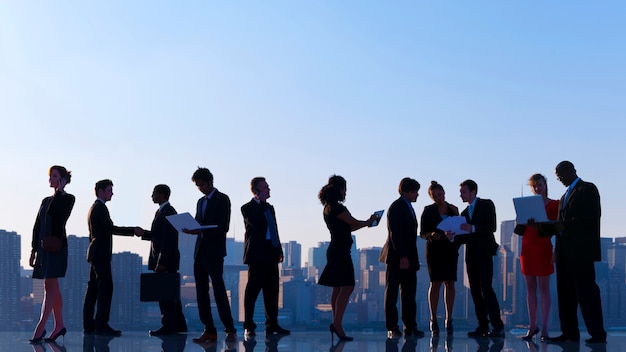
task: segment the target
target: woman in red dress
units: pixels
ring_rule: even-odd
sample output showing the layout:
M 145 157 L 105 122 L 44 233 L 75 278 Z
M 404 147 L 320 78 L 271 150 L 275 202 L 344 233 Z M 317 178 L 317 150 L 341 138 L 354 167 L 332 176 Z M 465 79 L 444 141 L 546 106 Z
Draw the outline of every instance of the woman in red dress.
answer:
M 550 236 L 545 237 L 540 235 L 536 228 L 530 225 L 521 225 L 517 224 L 514 232 L 522 237 L 522 245 L 520 259 L 522 273 L 525 277 L 527 292 L 527 301 L 530 325 L 527 334 L 521 338 L 531 340 L 540 330 L 537 324 L 538 303 L 537 298 L 537 287 L 539 287 L 541 299 L 541 310 L 542 314 L 541 321 L 541 340 L 545 341 L 548 336 L 548 321 L 551 304 L 550 289 L 550 276 L 554 271 L 553 248 Z M 530 177 L 529 182 L 533 194 L 542 196 L 546 210 L 548 220 L 556 220 L 558 215 L 558 201 L 547 198 L 547 184 L 545 176 L 539 174 L 535 174 Z

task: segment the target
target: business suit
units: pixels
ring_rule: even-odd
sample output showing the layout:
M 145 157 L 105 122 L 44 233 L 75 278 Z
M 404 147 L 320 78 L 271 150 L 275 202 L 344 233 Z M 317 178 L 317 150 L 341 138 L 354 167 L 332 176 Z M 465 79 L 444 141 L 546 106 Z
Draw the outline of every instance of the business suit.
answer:
M 276 219 L 274 207 L 268 203 L 253 199 L 241 207 L 245 228 L 245 237 L 243 262 L 248 265 L 248 280 L 245 291 L 244 302 L 245 318 L 244 329 L 255 329 L 256 325 L 253 320 L 255 303 L 261 290 L 263 291 L 266 320 L 265 327 L 275 327 L 278 323 L 278 311 L 279 277 L 278 265 L 283 259 L 283 253 L 279 238 L 273 245 L 268 230 L 268 216 L 272 217 L 274 224 Z M 277 229 L 275 229 L 277 238 L 278 236 Z M 270 214 L 266 215 L 268 209 Z
M 600 289 L 596 283 L 594 262 L 601 260 L 600 237 L 600 220 L 601 212 L 599 192 L 593 183 L 586 182 L 578 178 L 566 200 L 564 194 L 559 203 L 559 212 L 558 221 L 563 223 L 563 228 L 560 234 L 556 234 L 556 264 L 559 319 L 563 335 L 575 339 L 579 338 L 577 310 L 579 304 L 585 324 L 590 335 L 602 339 L 606 339 L 606 333 L 604 329 L 600 293 Z
M 107 207 L 103 200 L 97 199 L 89 210 L 88 217 L 88 222 L 90 243 L 87 252 L 87 260 L 90 264 L 90 278 L 88 283 L 84 301 L 83 316 L 83 327 L 86 332 L 108 328 L 108 324 L 113 290 L 113 282 L 111 272 L 112 244 L 112 235 L 119 235 L 132 236 L 134 233 L 134 228 L 130 227 L 119 227 L 114 225 L 112 221 Z M 97 311 L 94 321 L 94 312 L 97 302 Z
M 169 222 L 166 217 L 177 213 L 173 206 L 169 202 L 165 202 L 159 208 L 152 223 L 150 231 L 144 231 L 142 239 L 151 241 L 151 246 L 148 264 L 148 269 L 157 271 L 166 272 L 177 272 L 179 268 L 180 255 L 178 247 L 178 232 Z M 175 300 L 171 301 L 160 301 L 159 305 L 162 317 L 162 325 L 164 330 L 170 332 L 187 331 L 187 327 L 180 300 Z
M 495 207 L 492 201 L 488 199 L 475 198 L 473 213 L 470 217 L 469 206 L 461 212 L 461 216 L 465 217 L 468 224 L 472 225 L 473 229 L 472 233 L 456 235 L 454 241 L 459 244 L 465 244 L 466 254 L 467 273 L 470 286 L 470 290 L 475 308 L 475 313 L 479 324 L 479 328 L 488 330 L 490 320 L 494 329 L 504 327 L 500 315 L 500 309 L 495 292 L 492 287 L 493 275 L 493 258 L 497 253 L 498 245 L 495 240 L 494 233 L 496 229 L 496 216 Z
M 398 298 L 398 292 L 400 287 L 402 319 L 406 331 L 413 331 L 417 329 L 416 316 L 416 303 L 415 299 L 417 279 L 416 272 L 420 267 L 417 249 L 417 233 L 418 223 L 412 206 L 408 200 L 401 196 L 391 204 L 387 212 L 388 230 L 388 237 L 380 255 L 379 260 L 387 265 L 386 271 L 385 306 L 386 329 L 390 331 L 398 328 L 398 311 L 396 305 Z M 408 258 L 409 265 L 407 269 L 400 269 L 400 260 L 404 257 Z
M 236 333 L 223 278 L 223 267 L 226 254 L 226 234 L 229 229 L 231 206 L 229 197 L 215 189 L 210 194 L 199 199 L 197 203 L 196 220 L 202 225 L 217 225 L 217 227 L 203 230 L 197 238 L 194 253 L 194 275 L 196 283 L 196 289 L 198 308 L 200 318 L 205 327 L 205 332 L 216 333 L 210 306 L 209 287 L 209 277 L 210 277 L 218 310 L 218 313 L 227 333 Z

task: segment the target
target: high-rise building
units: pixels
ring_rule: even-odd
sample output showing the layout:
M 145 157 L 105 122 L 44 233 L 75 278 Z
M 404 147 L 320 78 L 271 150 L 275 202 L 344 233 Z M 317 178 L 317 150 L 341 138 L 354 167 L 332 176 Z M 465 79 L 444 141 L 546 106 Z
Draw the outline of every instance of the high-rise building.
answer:
M 301 262 L 301 244 L 295 241 L 290 241 L 286 243 L 282 243 L 284 257 L 284 261 L 281 264 L 281 269 L 300 269 L 302 265 Z
M 112 325 L 116 328 L 125 329 L 130 329 L 135 328 L 141 324 L 142 320 L 142 306 L 140 303 L 140 275 L 142 271 L 142 258 L 137 254 L 129 252 L 113 253 L 111 265 L 114 286 L 110 320 Z
M 326 253 L 330 242 L 318 242 L 317 247 L 309 248 L 308 255 L 308 273 L 307 278 L 316 282 L 320 275 L 326 264 Z
M 68 235 L 68 265 L 65 278 L 60 279 L 60 285 L 63 302 L 64 322 L 68 329 L 82 329 L 82 317 L 84 296 L 89 278 L 89 265 L 86 259 L 87 249 L 90 241 L 88 237 L 79 237 L 75 235 Z
M 0 324 L 6 329 L 14 329 L 20 320 L 19 310 L 20 294 L 20 269 L 21 247 L 20 236 L 15 232 L 0 230 L 0 308 Z
M 244 242 L 236 241 L 231 237 L 226 237 L 226 249 L 227 255 L 224 259 L 224 265 L 243 265 L 243 260 Z

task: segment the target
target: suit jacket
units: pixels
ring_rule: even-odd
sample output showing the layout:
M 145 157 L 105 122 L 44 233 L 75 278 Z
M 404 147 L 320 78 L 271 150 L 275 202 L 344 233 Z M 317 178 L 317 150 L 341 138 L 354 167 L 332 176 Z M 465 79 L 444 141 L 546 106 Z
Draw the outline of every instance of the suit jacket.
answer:
M 226 255 L 226 234 L 229 229 L 231 210 L 231 205 L 229 197 L 216 189 L 212 196 L 207 202 L 204 214 L 202 214 L 202 204 L 205 197 L 200 198 L 197 203 L 196 220 L 202 225 L 217 225 L 217 227 L 203 230 L 201 235 L 197 238 L 195 247 L 194 256 L 194 260 L 210 260 L 218 258 L 223 259 Z M 197 257 L 202 252 L 202 258 Z
M 114 225 L 112 221 L 107 207 L 103 201 L 96 200 L 90 209 L 88 215 L 88 222 L 90 243 L 87 250 L 87 262 L 110 262 L 112 255 L 112 235 L 119 235 L 130 236 L 134 235 L 134 227 L 119 227 Z
M 64 247 L 67 247 L 66 223 L 72 211 L 75 201 L 75 197 L 70 194 L 62 192 L 56 192 L 54 196 L 45 198 L 42 202 L 41 207 L 51 198 L 52 198 L 45 212 L 50 216 L 51 226 L 50 235 L 57 237 L 61 239 Z M 40 247 L 39 234 L 43 219 L 40 218 L 40 213 L 39 211 L 34 225 L 31 245 L 34 250 Z
M 398 268 L 400 263 L 400 258 L 407 257 L 409 260 L 409 269 L 417 271 L 420 267 L 417 248 L 417 233 L 418 223 L 416 217 L 409 207 L 411 206 L 402 196 L 392 203 L 387 212 L 388 236 L 387 240 L 381 252 L 379 259 L 382 262 L 386 263 L 389 267 Z
M 163 265 L 168 272 L 174 272 L 179 269 L 180 255 L 178 245 L 178 232 L 165 217 L 177 214 L 173 206 L 169 202 L 158 211 L 152 223 L 150 231 L 145 231 L 142 239 L 151 241 L 151 247 L 148 264 L 148 269 L 153 270 L 159 265 Z
M 562 197 L 559 203 L 559 213 L 558 220 L 563 222 L 564 228 L 561 233 L 556 235 L 556 247 L 555 252 L 557 262 L 565 263 L 582 260 L 592 262 L 601 260 L 600 222 L 601 210 L 599 193 L 597 188 L 593 183 L 585 182 L 580 179 L 569 194 L 565 204 Z
M 254 199 L 240 207 L 243 216 L 245 228 L 245 238 L 243 260 L 244 264 L 263 263 L 278 263 L 282 261 L 283 257 L 282 247 L 280 244 L 280 239 L 278 236 L 279 245 L 276 247 L 272 246 L 271 241 L 266 239 L 268 228 L 268 223 L 265 213 L 266 209 L 269 209 L 276 222 L 276 219 L 274 207 L 268 203 L 258 202 Z
M 474 232 L 468 234 L 456 235 L 454 241 L 461 244 L 466 244 L 466 261 L 471 261 L 475 258 L 487 256 L 493 256 L 497 254 L 498 244 L 496 243 L 494 233 L 496 229 L 496 215 L 494 203 L 489 199 L 485 199 L 477 198 L 474 208 L 472 219 L 469 216 L 469 206 L 460 213 L 466 218 L 466 222 L 474 226 Z

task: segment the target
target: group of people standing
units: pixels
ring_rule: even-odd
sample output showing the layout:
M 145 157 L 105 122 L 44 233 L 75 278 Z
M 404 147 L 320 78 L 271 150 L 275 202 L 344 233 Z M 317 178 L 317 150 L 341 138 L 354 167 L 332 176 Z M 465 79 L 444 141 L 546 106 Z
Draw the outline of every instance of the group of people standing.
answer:
M 600 247 L 600 199 L 596 186 L 579 178 L 572 162 L 564 161 L 556 165 L 556 177 L 568 189 L 559 202 L 547 198 L 547 179 L 541 174 L 532 175 L 529 181 L 533 194 L 542 196 L 550 222 L 539 223 L 532 219 L 526 224 L 518 224 L 514 232 L 522 236 L 521 267 L 526 280 L 530 327 L 523 339 L 530 340 L 541 331 L 541 341 L 557 343 L 580 340 L 577 311 L 580 307 L 590 338 L 584 341 L 589 344 L 606 343 L 606 333 L 604 329 L 599 288 L 596 282 L 594 262 L 601 260 Z M 427 241 L 426 258 L 430 280 L 428 297 L 430 310 L 430 329 L 434 337 L 440 334 L 437 316 L 441 287 L 444 286 L 445 330 L 450 336 L 453 332 L 452 316 L 458 265 L 458 249 L 465 244 L 465 257 L 468 279 L 478 325 L 475 330 L 468 332 L 468 337 L 505 337 L 504 324 L 500 315 L 500 308 L 493 286 L 493 259 L 499 247 L 495 240 L 496 220 L 495 204 L 490 200 L 477 197 L 478 184 L 469 178 L 460 184 L 460 197 L 467 206 L 460 214 L 465 220 L 458 233 L 441 230 L 438 226 L 446 217 L 459 216 L 459 209 L 446 201 L 444 187 L 433 180 L 427 191 L 434 203 L 425 207 L 421 217 L 420 236 Z M 380 255 L 380 261 L 386 264 L 386 282 L 384 302 L 386 328 L 390 339 L 402 337 L 396 305 L 400 295 L 404 333 L 407 338 L 425 336 L 416 326 L 416 271 L 421 268 L 417 250 L 418 221 L 412 204 L 417 200 L 420 183 L 408 177 L 401 180 L 398 190 L 400 197 L 393 202 L 387 212 L 388 237 Z M 343 316 L 355 284 L 353 264 L 350 255 L 352 240 L 350 233 L 380 220 L 373 215 L 367 220 L 356 220 L 343 204 L 347 192 L 346 179 L 334 174 L 318 194 L 324 208 L 324 218 L 331 235 L 331 242 L 327 251 L 327 264 L 320 276 L 319 284 L 332 287 L 331 305 L 333 315 L 329 330 L 341 340 L 351 340 L 342 327 Z M 548 337 L 548 318 L 551 304 L 549 282 L 556 263 L 559 316 L 562 334 L 557 337 Z M 538 302 L 537 286 L 541 294 L 541 330 L 537 324 Z M 551 236 L 555 237 L 556 248 L 553 252 Z
M 537 324 L 537 286 L 541 294 L 542 319 L 541 332 L 542 340 L 557 342 L 579 340 L 577 310 L 579 305 L 590 336 L 586 343 L 605 343 L 606 335 L 603 325 L 599 288 L 596 284 L 594 262 L 600 260 L 600 200 L 596 185 L 580 180 L 571 162 L 563 161 L 556 166 L 556 176 L 568 189 L 559 202 L 547 198 L 547 180 L 538 173 L 529 178 L 532 192 L 542 196 L 551 223 L 532 222 L 517 225 L 514 232 L 522 236 L 521 266 L 527 284 L 530 327 L 525 339 L 532 339 L 540 330 Z M 460 183 L 460 197 L 467 206 L 460 214 L 467 221 L 459 226 L 463 234 L 439 229 L 439 223 L 448 217 L 460 215 L 458 208 L 447 202 L 443 186 L 433 180 L 427 191 L 434 203 L 423 208 L 419 236 L 426 240 L 426 261 L 431 282 L 429 287 L 430 329 L 434 336 L 440 333 L 437 316 L 441 287 L 444 286 L 445 328 L 448 335 L 453 333 L 452 317 L 458 264 L 458 250 L 464 243 L 467 271 L 478 327 L 467 335 L 471 337 L 504 337 L 504 325 L 493 286 L 493 259 L 499 247 L 495 240 L 496 220 L 495 206 L 491 200 L 477 197 L 478 185 L 469 179 Z M 121 332 L 108 325 L 113 287 L 111 272 L 112 235 L 138 236 L 151 242 L 149 269 L 158 272 L 176 272 L 179 268 L 178 233 L 165 217 L 177 213 L 169 203 L 170 188 L 162 184 L 154 187 L 151 200 L 159 206 L 149 231 L 138 227 L 118 227 L 112 223 L 106 204 L 113 196 L 112 180 L 100 180 L 95 185 L 96 199 L 88 214 L 90 244 L 87 252 L 90 274 L 83 310 L 83 329 L 85 334 L 120 336 Z M 194 271 L 199 317 L 206 328 L 194 342 L 206 342 L 218 340 L 210 308 L 209 281 L 212 286 L 220 318 L 225 328 L 226 341 L 235 341 L 237 337 L 223 278 L 223 269 L 231 207 L 230 198 L 213 187 L 213 176 L 207 168 L 198 168 L 191 178 L 203 196 L 197 202 L 195 219 L 202 225 L 214 225 L 205 229 L 182 229 L 185 233 L 197 236 L 194 254 Z M 65 226 L 75 202 L 75 197 L 64 191 L 72 175 L 62 166 L 54 165 L 49 170 L 49 184 L 56 192 L 42 201 L 34 227 L 30 263 L 33 268 L 33 278 L 43 279 L 45 293 L 40 318 L 30 342 L 53 341 L 67 333 L 62 316 L 62 300 L 57 279 L 64 276 L 67 266 L 67 242 Z M 416 319 L 416 272 L 421 268 L 417 249 L 418 221 L 412 203 L 416 202 L 421 184 L 409 177 L 401 179 L 398 189 L 399 196 L 387 210 L 388 236 L 379 259 L 386 264 L 385 321 L 388 339 L 402 337 L 396 305 L 399 296 L 405 337 L 422 337 L 425 333 L 418 329 Z M 279 264 L 283 258 L 274 208 L 267 201 L 270 196 L 270 189 L 265 177 L 254 177 L 250 183 L 253 199 L 241 207 L 245 228 L 244 263 L 248 265 L 248 279 L 244 298 L 245 336 L 255 336 L 254 305 L 259 294 L 263 290 L 266 319 L 265 335 L 285 335 L 291 333 L 278 324 Z M 319 278 L 318 284 L 331 287 L 332 322 L 329 326 L 330 335 L 344 341 L 353 340 L 343 329 L 343 317 L 355 285 L 354 267 L 351 258 L 352 232 L 380 221 L 375 213 L 366 220 L 356 220 L 343 204 L 347 191 L 347 182 L 343 177 L 333 174 L 317 196 L 324 207 L 323 218 L 330 232 L 331 240 L 327 253 L 327 264 Z M 188 331 L 180 301 L 159 302 L 162 315 L 162 328 L 150 331 L 150 335 L 165 335 Z M 555 256 L 560 317 L 562 336 L 548 338 L 548 315 L 550 308 L 549 277 L 554 271 L 551 235 L 556 238 Z M 54 317 L 54 329 L 46 338 L 45 324 L 51 313 Z

